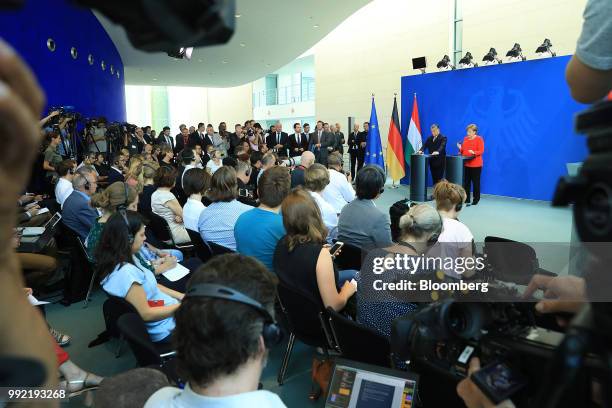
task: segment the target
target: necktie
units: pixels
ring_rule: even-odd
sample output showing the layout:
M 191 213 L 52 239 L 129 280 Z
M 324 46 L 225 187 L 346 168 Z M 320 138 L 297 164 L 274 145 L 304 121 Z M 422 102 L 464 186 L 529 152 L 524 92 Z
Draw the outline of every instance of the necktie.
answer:
M 277 131 L 276 138 L 275 142 L 278 144 L 280 139 L 280 135 Z
M 299 145 L 300 140 L 299 139 L 299 134 L 296 134 L 295 136 L 296 140 L 296 144 L 297 142 Z

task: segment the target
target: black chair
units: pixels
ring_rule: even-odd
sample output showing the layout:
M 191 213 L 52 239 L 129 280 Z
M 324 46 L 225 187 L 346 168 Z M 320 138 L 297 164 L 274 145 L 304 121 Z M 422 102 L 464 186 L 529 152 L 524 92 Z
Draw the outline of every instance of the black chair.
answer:
M 354 321 L 349 319 L 341 314 L 328 307 L 327 312 L 329 324 L 337 351 L 345 358 L 368 364 L 386 367 L 391 367 L 390 350 L 390 340 L 377 332 Z
M 361 269 L 362 261 L 362 251 L 359 247 L 346 243 L 342 247 L 341 251 L 339 255 L 335 257 L 334 262 L 339 270 L 346 270 L 350 269 L 359 270 Z
M 223 246 L 210 241 L 206 241 L 206 243 L 210 248 L 214 257 L 214 255 L 219 255 L 228 253 L 232 253 L 236 252 L 234 251 L 233 250 Z
M 116 358 L 120 356 L 123 340 L 122 335 L 118 327 L 118 319 L 125 314 L 134 313 L 138 314 L 136 308 L 124 299 L 119 297 L 109 295 L 103 304 L 102 309 L 106 329 L 102 333 L 98 334 L 97 338 L 89 343 L 88 347 L 93 347 L 106 342 L 112 338 L 118 338 L 120 341 L 115 354 Z
M 522 285 L 527 285 L 534 274 L 542 274 L 550 276 L 556 276 L 555 273 L 540 268 L 535 250 L 527 244 L 500 237 L 488 236 L 485 239 L 484 252 L 489 266 L 495 278 L 503 281 L 512 282 Z
M 87 274 L 91 274 L 91 278 L 87 292 L 85 297 L 84 304 L 83 308 L 87 308 L 94 285 L 97 277 L 97 271 L 87 252 L 87 250 L 80 238 L 76 238 L 78 239 L 78 248 L 81 254 L 88 261 L 82 265 Z
M 194 247 L 192 244 L 176 244 L 173 238 L 170 227 L 167 222 L 164 218 L 152 212 L 145 214 L 149 222 L 149 227 L 159 242 L 170 243 L 172 247 L 188 253 L 192 251 Z
M 172 344 L 168 343 L 161 344 L 152 342 L 147 331 L 145 324 L 141 316 L 136 313 L 127 313 L 120 316 L 117 322 L 117 326 L 120 333 L 127 342 L 135 357 L 139 366 L 144 367 L 152 366 L 161 367 L 167 359 L 174 356 L 176 352 L 172 350 Z
M 294 344 L 296 338 L 307 345 L 314 347 L 321 347 L 326 354 L 328 350 L 334 348 L 333 340 L 327 326 L 326 311 L 311 298 L 284 284 L 279 281 L 278 288 L 278 297 L 281 309 L 286 319 L 290 333 L 289 341 L 282 362 L 278 377 L 278 385 L 283 384 L 287 368 Z
M 194 247 L 195 253 L 202 262 L 206 262 L 214 256 L 214 255 L 210 247 L 207 243 L 203 241 L 199 233 L 199 232 L 187 229 L 190 239 Z
M 93 270 L 85 249 L 77 233 L 67 226 L 61 221 L 56 235 L 59 253 L 68 257 L 70 264 L 69 272 L 65 278 L 64 297 L 60 303 L 67 305 L 86 299 L 90 294 L 88 289 L 92 288 L 93 274 Z

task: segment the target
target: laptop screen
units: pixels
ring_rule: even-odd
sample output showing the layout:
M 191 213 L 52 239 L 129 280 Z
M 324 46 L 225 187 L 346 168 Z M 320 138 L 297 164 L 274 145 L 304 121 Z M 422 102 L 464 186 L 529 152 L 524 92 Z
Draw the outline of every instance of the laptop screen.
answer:
M 416 391 L 418 376 L 412 373 L 364 364 L 346 360 L 337 360 L 330 383 L 326 404 L 326 408 L 412 408 Z

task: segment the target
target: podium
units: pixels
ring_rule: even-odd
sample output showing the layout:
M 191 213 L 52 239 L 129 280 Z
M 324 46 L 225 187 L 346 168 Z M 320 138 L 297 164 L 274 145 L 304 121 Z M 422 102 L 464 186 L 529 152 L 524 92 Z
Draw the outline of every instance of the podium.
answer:
M 446 156 L 445 173 L 445 178 L 451 183 L 457 184 L 463 186 L 464 172 L 464 160 L 470 157 L 456 156 Z
M 423 202 L 427 201 L 426 178 L 426 164 L 430 155 L 422 154 L 412 154 L 410 160 L 410 201 Z

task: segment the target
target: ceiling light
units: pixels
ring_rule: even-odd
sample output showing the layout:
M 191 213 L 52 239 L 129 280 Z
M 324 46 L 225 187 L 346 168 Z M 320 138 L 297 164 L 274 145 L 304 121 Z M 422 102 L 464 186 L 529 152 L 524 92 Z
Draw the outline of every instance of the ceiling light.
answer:
M 202 59 L 198 59 L 198 62 L 202 63 L 204 61 Z
M 437 63 L 436 67 L 437 67 L 439 71 L 443 71 L 454 70 L 455 68 L 451 63 L 448 55 L 444 55 L 444 57 Z
M 223 65 L 224 64 L 227 64 L 229 62 L 226 60 L 222 60 Z
M 246 44 L 243 42 L 241 42 L 240 45 L 242 47 L 246 47 Z
M 313 25 L 313 28 L 319 28 L 319 26 L 320 25 L 317 24 Z
M 473 58 L 472 53 L 468 51 L 465 55 L 459 62 L 459 68 L 471 68 L 479 66 L 477 65 L 479 64 L 473 62 Z
M 496 56 L 498 55 L 495 49 L 496 48 L 490 48 L 489 52 L 484 56 L 482 61 L 484 62 L 483 64 L 484 66 L 501 64 L 503 62 Z
M 506 62 L 510 62 L 525 61 L 526 59 L 527 58 L 522 55 L 522 51 L 521 47 L 519 43 L 515 43 L 511 50 L 508 51 L 506 55 Z
M 540 58 L 552 57 L 556 57 L 556 52 L 553 51 L 551 42 L 549 39 L 545 39 L 542 44 L 536 50 L 536 55 Z
M 153 81 L 157 81 L 157 78 L 153 78 Z
M 235 14 L 235 18 L 240 18 L 241 16 L 241 14 Z

